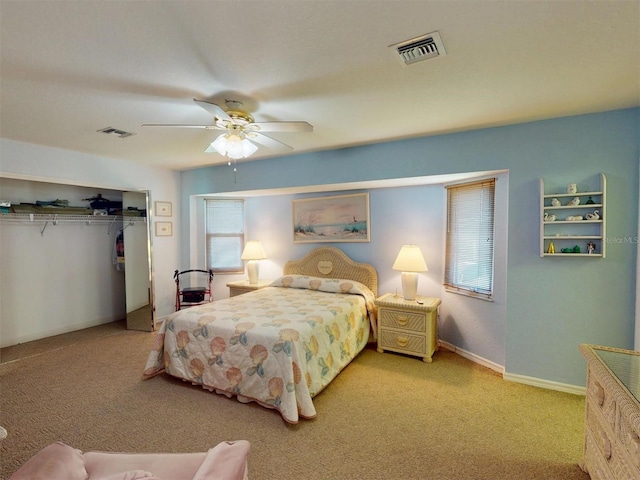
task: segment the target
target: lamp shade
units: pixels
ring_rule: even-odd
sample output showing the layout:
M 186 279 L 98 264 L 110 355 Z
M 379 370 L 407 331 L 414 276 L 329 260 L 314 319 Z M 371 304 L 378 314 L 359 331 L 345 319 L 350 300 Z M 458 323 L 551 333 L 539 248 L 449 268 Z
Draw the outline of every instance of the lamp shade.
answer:
M 258 147 L 245 137 L 244 134 L 232 133 L 221 135 L 214 140 L 204 152 L 209 153 L 216 152 L 224 156 L 225 155 L 233 159 L 245 158 L 250 156 L 257 151 Z
M 428 268 L 421 251 L 417 245 L 403 245 L 392 267 L 395 270 L 405 272 L 424 272 L 428 271 Z
M 241 260 L 247 260 L 247 270 L 249 281 L 249 283 L 253 285 L 258 283 L 259 273 L 259 260 L 268 258 L 267 257 L 260 241 L 248 241 L 245 246 L 241 256 Z
M 241 260 L 259 260 L 267 258 L 266 254 L 260 241 L 248 241 L 245 246 L 241 256 Z

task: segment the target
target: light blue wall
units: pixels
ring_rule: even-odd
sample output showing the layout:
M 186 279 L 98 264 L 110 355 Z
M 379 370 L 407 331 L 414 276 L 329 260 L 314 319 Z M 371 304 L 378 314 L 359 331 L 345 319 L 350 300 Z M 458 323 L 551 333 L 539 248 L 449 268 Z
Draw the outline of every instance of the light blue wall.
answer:
M 513 128 L 514 136 L 502 136 L 503 147 L 517 153 L 518 166 L 511 169 L 510 189 L 507 343 L 507 372 L 548 379 L 564 383 L 577 384 L 583 379 L 584 360 L 576 353 L 578 343 L 594 343 L 626 348 L 633 347 L 636 244 L 608 242 L 606 259 L 554 258 L 536 258 L 538 227 L 533 220 L 538 216 L 538 177 L 551 179 L 561 185 L 590 178 L 602 171 L 607 175 L 607 238 L 636 238 L 638 222 L 638 161 L 640 153 L 640 109 L 620 111 L 540 122 Z
M 505 324 L 504 343 L 495 345 L 495 359 L 473 347 L 470 352 L 503 365 L 510 374 L 574 385 L 584 385 L 585 367 L 577 349 L 579 343 L 594 343 L 631 348 L 633 343 L 636 244 L 613 242 L 619 238 L 636 238 L 638 222 L 638 161 L 640 150 L 640 109 L 636 108 L 462 133 L 413 139 L 239 164 L 237 184 L 228 167 L 203 168 L 182 173 L 182 218 L 189 218 L 189 197 L 195 194 L 264 189 L 490 170 L 508 169 L 509 194 L 502 215 L 508 215 Z M 607 220 L 609 242 L 606 259 L 560 258 L 540 258 L 538 249 L 539 229 L 539 179 L 543 177 L 562 185 L 571 182 L 583 183 L 603 171 L 608 177 Z M 340 245 L 356 258 L 388 268 L 389 260 L 379 258 L 378 245 L 363 246 Z M 278 228 L 290 227 L 288 214 L 272 208 L 270 213 L 249 221 L 250 227 L 266 221 Z M 445 320 L 445 332 L 454 339 L 457 318 Z M 462 348 L 478 344 L 463 334 L 455 340 L 465 343 Z M 188 259 L 191 242 L 183 242 L 182 259 Z M 372 235 L 379 235 L 380 219 L 372 220 Z M 190 238 L 190 225 L 182 223 L 183 238 Z M 377 216 L 393 215 L 378 204 Z M 363 258 L 358 253 L 369 247 L 371 256 Z M 413 218 L 408 216 L 403 219 L 410 226 Z M 408 243 L 403 236 L 397 243 Z M 426 240 L 417 242 L 428 248 Z M 408 227 L 407 232 L 421 233 Z
M 401 246 L 408 243 L 419 245 L 424 255 L 430 271 L 419 276 L 419 294 L 435 296 L 440 293 L 440 283 L 438 279 L 442 277 L 442 257 L 443 241 L 441 225 L 444 217 L 444 190 L 442 186 L 383 188 L 369 190 L 371 242 L 337 243 L 324 244 L 338 247 L 355 260 L 372 264 L 379 273 L 379 292 L 401 291 L 399 272 L 393 272 L 391 267 Z M 316 243 L 293 244 L 291 203 L 293 199 L 359 193 L 366 190 L 348 190 L 339 192 L 248 198 L 246 202 L 247 229 L 250 239 L 260 239 L 269 255 L 268 263 L 260 268 L 264 275 L 273 276 L 281 274 L 282 267 L 287 260 L 301 257 L 321 244 Z

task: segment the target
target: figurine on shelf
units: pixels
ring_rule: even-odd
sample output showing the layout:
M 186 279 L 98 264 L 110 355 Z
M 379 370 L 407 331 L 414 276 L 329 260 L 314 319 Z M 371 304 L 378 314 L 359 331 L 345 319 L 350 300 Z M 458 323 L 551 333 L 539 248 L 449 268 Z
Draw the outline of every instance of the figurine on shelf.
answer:
M 583 217 L 579 215 L 575 216 L 571 216 L 571 215 L 566 217 L 566 221 L 579 221 L 583 220 Z
M 569 183 L 571 184 L 568 184 L 567 191 L 568 194 L 576 194 L 577 192 L 577 184 L 573 183 Z
M 596 210 L 592 213 L 590 213 L 586 214 L 586 219 L 589 220 L 598 220 L 600 217 L 599 212 L 600 211 Z
M 556 198 L 554 196 L 551 201 L 551 205 L 555 207 L 561 206 L 561 205 L 560 201 Z
M 548 246 L 548 248 L 546 253 L 553 254 L 555 253 L 555 248 L 554 243 L 555 242 L 551 241 Z
M 557 216 L 552 214 L 548 214 L 546 211 L 544 214 L 544 221 L 547 222 L 552 222 L 557 220 Z
M 595 202 L 592 197 L 593 196 L 589 196 L 587 201 L 584 203 L 588 205 L 592 204 L 595 204 Z
M 590 242 L 587 243 L 587 253 L 590 254 L 594 254 L 595 252 L 596 247 L 595 243 L 590 241 Z
M 578 197 L 574 197 L 573 199 L 569 201 L 567 205 L 570 206 L 576 206 L 580 204 L 580 198 Z

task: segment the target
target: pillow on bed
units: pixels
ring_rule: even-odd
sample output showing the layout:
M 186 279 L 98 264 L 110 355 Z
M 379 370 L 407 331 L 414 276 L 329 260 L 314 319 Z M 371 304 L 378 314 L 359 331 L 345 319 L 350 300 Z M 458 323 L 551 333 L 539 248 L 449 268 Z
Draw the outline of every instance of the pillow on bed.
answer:
M 81 451 L 64 444 L 60 442 L 56 442 L 46 447 L 30 459 L 17 471 L 8 480 L 86 480 L 88 477 L 83 456 Z
M 345 293 L 362 294 L 363 290 L 369 290 L 366 286 L 356 281 L 341 279 L 322 278 L 318 277 L 303 275 L 285 275 L 275 280 L 271 285 L 275 287 L 283 287 L 316 290 L 333 293 Z

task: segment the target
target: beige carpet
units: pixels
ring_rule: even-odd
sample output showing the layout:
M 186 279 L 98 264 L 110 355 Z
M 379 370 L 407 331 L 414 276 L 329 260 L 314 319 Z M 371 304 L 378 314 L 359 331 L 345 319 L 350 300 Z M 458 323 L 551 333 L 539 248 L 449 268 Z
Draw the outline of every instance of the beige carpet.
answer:
M 437 353 L 431 365 L 410 357 L 365 350 L 314 401 L 319 417 L 292 426 L 285 423 L 277 412 L 216 395 L 163 374 L 143 382 L 140 377 L 155 334 L 129 331 L 116 328 L 88 329 L 86 337 L 77 332 L 66 345 L 62 336 L 49 348 L 39 348 L 35 345 L 12 347 L 14 359 L 0 365 L 0 424 L 8 428 L 8 437 L 0 442 L 1 474 L 3 480 L 40 449 L 58 439 L 83 450 L 188 452 L 203 451 L 223 440 L 245 439 L 251 442 L 250 471 L 251 479 L 492 479 L 589 479 L 578 467 L 582 449 L 584 397 L 507 382 L 498 375 L 445 350 Z M 0 355 L 10 355 L 7 348 Z

